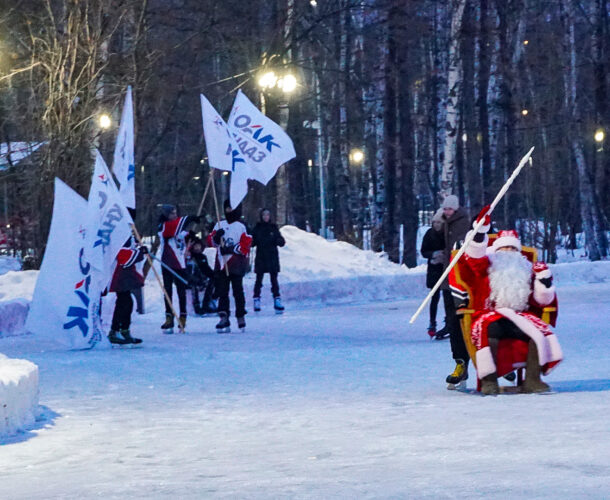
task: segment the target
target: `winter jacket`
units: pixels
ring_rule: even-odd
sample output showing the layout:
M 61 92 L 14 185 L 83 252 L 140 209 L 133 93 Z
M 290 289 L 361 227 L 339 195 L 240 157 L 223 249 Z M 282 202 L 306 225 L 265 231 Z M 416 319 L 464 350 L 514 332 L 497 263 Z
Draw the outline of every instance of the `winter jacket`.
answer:
M 226 220 L 221 220 L 215 225 L 213 230 L 208 237 L 207 244 L 218 249 L 214 267 L 215 271 L 223 271 L 226 265 L 231 275 L 244 276 L 248 270 L 249 263 L 248 258 L 249 253 L 252 242 L 252 237 L 247 233 L 246 228 L 243 223 L 236 221 L 230 223 Z
M 451 217 L 447 218 L 443 215 L 444 226 L 445 256 L 444 268 L 446 268 L 450 262 L 452 250 L 460 248 L 465 238 L 466 234 L 469 230 L 471 226 L 469 217 L 464 208 L 459 207 Z M 448 281 L 446 278 L 441 288 L 445 290 L 449 289 Z
M 445 247 L 443 230 L 437 232 L 434 228 L 430 228 L 425 234 L 422 242 L 421 251 L 422 256 L 428 259 L 427 273 L 426 278 L 426 285 L 429 289 L 433 287 L 441 276 L 444 270 L 444 266 L 443 262 L 435 263 L 431 263 L 434 252 L 439 251 L 443 251 Z
M 140 248 L 122 248 L 117 255 L 115 268 L 109 289 L 110 292 L 126 292 L 144 286 L 144 279 L 137 269 L 136 264 L 144 259 L 144 254 Z
M 280 266 L 278 248 L 285 246 L 285 240 L 281 234 L 277 224 L 262 221 L 257 223 L 252 233 L 253 241 L 252 246 L 257 248 L 255 263 L 255 273 L 276 273 L 280 272 Z
M 187 259 L 187 272 L 188 280 L 191 285 L 198 286 L 205 284 L 207 280 L 214 277 L 214 272 L 209 265 L 207 259 L 204 253 L 191 253 L 189 259 Z
M 185 257 L 186 249 L 185 237 L 189 234 L 184 229 L 193 222 L 193 217 L 189 216 L 183 216 L 170 221 L 161 222 L 159 225 L 159 235 L 161 243 L 161 259 L 163 263 L 172 269 L 177 270 L 185 269 L 186 265 Z

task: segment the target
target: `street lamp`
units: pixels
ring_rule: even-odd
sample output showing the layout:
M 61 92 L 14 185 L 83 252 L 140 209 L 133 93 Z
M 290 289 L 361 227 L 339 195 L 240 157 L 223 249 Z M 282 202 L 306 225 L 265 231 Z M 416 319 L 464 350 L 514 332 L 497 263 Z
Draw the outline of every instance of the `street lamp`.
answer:
M 99 115 L 98 120 L 98 124 L 101 129 L 106 130 L 110 128 L 112 124 L 112 120 L 110 116 L 106 113 L 103 113 Z
M 296 90 L 297 86 L 297 80 L 295 76 L 289 73 L 284 76 L 278 80 L 277 86 L 282 89 L 283 92 L 289 94 Z
M 528 109 L 522 109 L 521 113 L 524 117 L 528 115 L 529 112 Z
M 353 149 L 350 154 L 350 159 L 352 163 L 356 164 L 360 164 L 363 162 L 364 158 L 364 154 L 362 150 L 358 149 Z
M 270 89 L 276 86 L 278 82 L 278 78 L 274 71 L 267 71 L 259 77 L 258 83 L 261 88 L 266 89 Z
M 598 143 L 599 143 L 603 142 L 605 138 L 605 134 L 604 130 L 600 128 L 596 130 L 594 136 L 594 140 Z

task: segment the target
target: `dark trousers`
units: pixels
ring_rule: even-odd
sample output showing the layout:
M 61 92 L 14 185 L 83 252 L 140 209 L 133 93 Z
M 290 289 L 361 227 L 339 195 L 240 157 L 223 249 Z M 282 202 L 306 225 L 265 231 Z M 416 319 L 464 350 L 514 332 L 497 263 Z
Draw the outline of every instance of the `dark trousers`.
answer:
M 245 316 L 246 312 L 245 307 L 245 297 L 243 287 L 243 276 L 229 274 L 231 275 L 227 276 L 225 270 L 216 272 L 216 293 L 219 297 L 218 312 L 225 312 L 229 316 L 230 312 L 229 288 L 232 287 L 236 310 L 235 315 L 237 318 Z
M 140 287 L 135 289 L 131 290 L 136 302 L 136 310 L 138 314 L 144 314 L 144 304 L 143 291 L 143 287 Z
M 513 322 L 506 318 L 502 318 L 489 324 L 487 332 L 489 338 L 495 338 L 499 340 L 504 339 L 515 339 L 522 340 L 529 343 L 530 338 L 517 327 Z
M 209 312 L 213 305 L 214 280 L 209 278 L 204 285 L 193 286 L 191 292 L 192 290 L 193 305 L 196 313 L 199 314 Z
M 125 292 L 116 292 L 116 302 L 111 325 L 111 329 L 117 331 L 130 328 L 131 316 L 133 309 L 133 301 L 131 291 L 127 291 Z
M 179 301 L 179 309 L 180 315 L 187 315 L 186 302 L 186 286 L 182 281 L 178 279 L 169 271 L 166 268 L 162 267 L 162 275 L 164 288 L 171 300 L 173 292 L 172 284 L 175 284 Z M 173 314 L 172 311 L 171 305 L 165 298 L 165 306 L 166 314 Z M 172 270 L 177 274 L 183 278 L 186 282 L 186 274 L 184 270 Z
M 450 333 L 450 340 L 453 359 L 461 359 L 465 361 L 469 361 L 469 356 L 464 342 L 459 319 L 457 315 L 452 295 L 450 290 L 442 290 L 446 319 L 446 326 Z
M 279 285 L 278 278 L 278 273 L 272 272 L 274 273 L 268 273 L 270 277 L 272 294 L 274 298 L 280 297 Z M 262 287 L 263 278 L 265 273 L 256 272 L 256 279 L 254 287 L 254 298 L 260 298 L 260 295 Z
M 440 300 L 441 291 L 442 290 L 438 289 L 431 298 L 429 308 L 429 312 L 430 320 L 429 325 L 435 327 L 436 325 L 436 319 L 438 307 L 438 304 Z

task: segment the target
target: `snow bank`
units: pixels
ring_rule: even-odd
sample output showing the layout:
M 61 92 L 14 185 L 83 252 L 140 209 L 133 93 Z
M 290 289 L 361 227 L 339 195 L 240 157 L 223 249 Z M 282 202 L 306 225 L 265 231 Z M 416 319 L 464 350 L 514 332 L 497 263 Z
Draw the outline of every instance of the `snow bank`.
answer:
M 10 271 L 17 271 L 21 270 L 21 264 L 17 258 L 6 256 L 0 256 L 0 275 L 5 274 Z
M 38 385 L 39 381 L 38 366 L 28 361 L 20 359 L 12 359 L 0 354 L 0 438 L 11 435 L 30 426 L 34 423 L 38 410 Z
M 23 333 L 25 321 L 27 316 L 38 273 L 38 271 L 11 271 L 0 276 L 0 338 Z

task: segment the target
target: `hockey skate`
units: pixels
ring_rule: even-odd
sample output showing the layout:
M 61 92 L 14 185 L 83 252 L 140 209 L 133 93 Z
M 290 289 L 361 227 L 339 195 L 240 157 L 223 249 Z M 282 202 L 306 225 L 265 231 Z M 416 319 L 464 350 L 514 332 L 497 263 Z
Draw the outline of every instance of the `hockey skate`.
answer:
M 456 366 L 454 370 L 451 374 L 447 376 L 446 381 L 448 385 L 447 388 L 449 390 L 462 390 L 466 389 L 466 381 L 468 378 L 468 374 L 467 365 L 465 361 L 461 359 L 456 359 Z
M 237 317 L 237 320 L 238 326 L 241 331 L 241 332 L 245 332 L 246 324 L 245 317 L 243 316 L 241 317 Z
M 112 346 L 112 347 L 125 345 L 130 343 L 126 340 L 126 339 L 121 336 L 119 336 L 119 332 L 117 330 L 113 330 L 111 329 L 107 337 L 110 342 Z
M 276 314 L 283 314 L 283 313 L 285 309 L 282 305 L 281 301 L 281 297 L 275 297 L 274 300 L 274 309 Z
M 440 330 L 436 332 L 435 336 L 435 340 L 442 340 L 446 339 L 450 337 L 450 333 L 446 326 Z
M 129 329 L 122 329 L 120 333 L 130 347 L 138 346 L 142 343 L 142 339 L 132 337 Z
M 165 323 L 161 326 L 161 328 L 164 334 L 172 334 L 174 333 L 173 329 L 174 325 L 174 318 L 172 314 L 168 313 L 166 313 L 166 319 Z
M 219 315 L 220 317 L 220 321 L 216 324 L 217 333 L 222 334 L 227 333 L 231 333 L 230 324 L 229 317 L 228 319 L 228 314 L 225 312 L 220 312 Z
M 180 333 L 186 333 L 185 331 L 187 315 L 181 313 L 179 319 L 178 324 Z
M 253 300 L 254 310 L 256 312 L 260 312 L 261 310 L 261 300 L 259 297 L 255 297 Z

